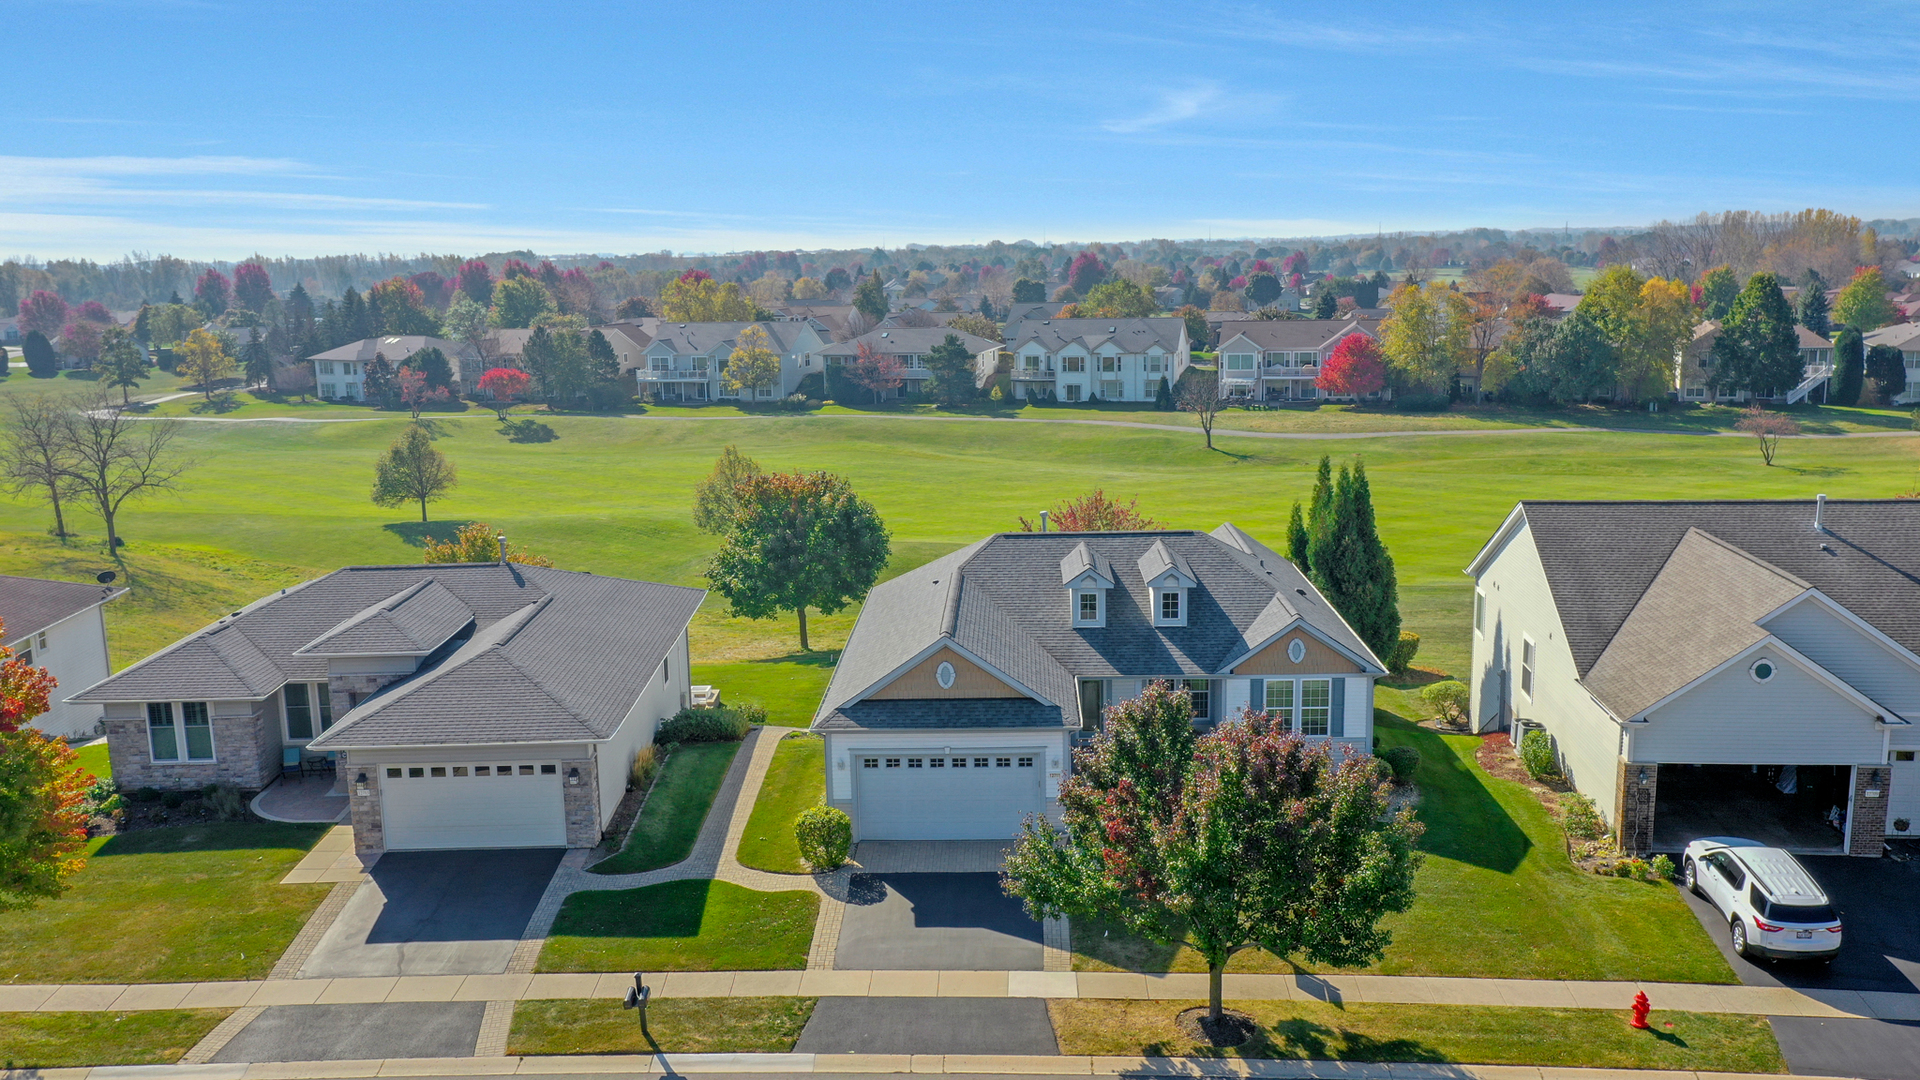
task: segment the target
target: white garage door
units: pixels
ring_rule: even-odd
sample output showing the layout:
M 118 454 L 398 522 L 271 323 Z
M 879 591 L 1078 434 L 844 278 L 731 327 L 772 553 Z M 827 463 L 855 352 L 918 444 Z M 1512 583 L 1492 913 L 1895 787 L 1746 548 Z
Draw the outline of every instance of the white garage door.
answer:
M 565 818 L 560 779 L 555 761 L 505 764 L 402 764 L 381 766 L 381 794 L 387 850 L 426 850 L 468 848 L 565 847 Z
M 928 752 L 894 750 L 854 752 L 860 838 L 868 840 L 931 840 L 1012 839 L 1019 831 L 1025 814 L 1041 811 L 1041 752 L 1031 749 L 1013 749 Z

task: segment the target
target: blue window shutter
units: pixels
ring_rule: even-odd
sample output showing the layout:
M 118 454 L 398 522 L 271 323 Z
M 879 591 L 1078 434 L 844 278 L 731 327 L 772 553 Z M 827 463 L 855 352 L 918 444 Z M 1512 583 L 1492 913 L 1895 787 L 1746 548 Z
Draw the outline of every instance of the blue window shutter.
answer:
M 1331 681 L 1329 733 L 1331 737 L 1344 737 L 1344 704 L 1346 679 L 1336 676 Z
M 1265 711 L 1264 696 L 1264 679 L 1251 679 L 1250 685 L 1249 710 L 1258 712 Z

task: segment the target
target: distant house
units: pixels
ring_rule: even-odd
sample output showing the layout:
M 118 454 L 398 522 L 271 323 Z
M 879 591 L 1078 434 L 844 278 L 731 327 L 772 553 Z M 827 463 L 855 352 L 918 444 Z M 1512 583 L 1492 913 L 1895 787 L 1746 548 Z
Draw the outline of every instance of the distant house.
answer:
M 1907 405 L 1920 403 L 1920 324 L 1904 323 L 1881 328 L 1864 335 L 1865 344 L 1869 347 L 1876 345 L 1886 345 L 1900 350 L 1903 357 L 1906 380 L 1904 389 L 1897 392 L 1893 397 L 1894 404 Z
M 1012 355 L 1012 384 L 1015 400 L 1154 402 L 1161 379 L 1176 385 L 1192 361 L 1185 319 L 1177 317 L 1150 317 L 1130 319 L 1050 319 L 1021 321 L 1016 335 L 1011 324 L 1004 349 Z
M 1067 305 L 1062 302 L 1034 302 L 1030 303 L 1012 303 L 1005 315 L 1003 336 L 1010 339 L 1018 335 L 1020 324 L 1030 320 L 1046 320 L 1056 318 Z M 1196 343 L 1195 348 L 1205 347 Z
M 1564 316 L 1571 313 L 1576 309 L 1583 298 L 1582 294 L 1548 293 L 1543 298 L 1548 313 L 1556 317 Z
M 415 353 L 429 347 L 438 348 L 447 359 L 459 392 L 472 394 L 476 390 L 479 378 L 490 368 L 517 361 L 533 331 L 528 329 L 502 329 L 491 332 L 478 352 L 465 343 L 428 335 L 392 335 L 363 339 L 307 357 L 314 370 L 316 395 L 324 399 L 364 401 L 365 368 L 379 356 L 397 370 Z
M 800 380 L 823 369 L 817 354 L 831 339 L 820 323 L 810 320 L 772 322 L 656 323 L 644 352 L 645 365 L 632 368 L 639 395 L 652 401 L 699 402 L 742 399 L 742 392 L 727 388 L 722 377 L 742 331 L 756 325 L 768 336 L 768 346 L 781 360 L 780 378 L 771 386 L 761 390 L 750 400 L 771 401 L 796 393 Z
M 108 642 L 104 625 L 104 604 L 130 591 L 124 587 L 0 575 L 0 643 L 13 650 L 14 658 L 27 665 L 46 668 L 62 688 L 53 692 L 50 710 L 31 721 L 31 726 L 51 736 L 71 739 L 93 735 L 100 724 L 100 710 L 64 701 L 65 694 L 105 678 L 111 671 Z
M 976 379 L 984 379 L 996 369 L 1001 343 L 939 326 L 929 327 L 882 327 L 854 339 L 825 346 L 819 350 L 819 355 L 826 366 L 844 365 L 857 357 L 860 346 L 865 345 L 877 353 L 898 359 L 902 365 L 903 385 L 892 394 L 882 396 L 906 397 L 920 392 L 933 374 L 926 364 L 926 356 L 949 336 L 958 337 L 973 357 Z
M 1377 339 L 1379 321 L 1358 319 L 1325 320 L 1248 320 L 1222 324 L 1222 341 L 1218 350 L 1218 376 L 1223 397 L 1256 401 L 1312 401 L 1324 396 L 1316 385 L 1321 363 L 1331 355 L 1341 340 L 1354 333 Z
M 1689 340 L 1681 345 L 1676 374 L 1677 389 L 1681 402 L 1743 404 L 1756 400 L 1792 404 L 1811 399 L 1824 401 L 1828 383 L 1834 371 L 1833 345 L 1830 340 L 1796 323 L 1803 377 L 1796 386 L 1772 389 L 1760 394 L 1711 386 L 1714 364 L 1712 350 L 1721 330 L 1721 323 L 1708 319 L 1696 325 Z

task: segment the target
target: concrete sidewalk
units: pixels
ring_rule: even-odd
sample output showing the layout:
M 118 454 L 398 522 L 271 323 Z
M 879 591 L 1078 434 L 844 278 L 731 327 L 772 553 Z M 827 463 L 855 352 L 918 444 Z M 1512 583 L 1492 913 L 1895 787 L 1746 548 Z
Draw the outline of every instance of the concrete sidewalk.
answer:
M 893 1055 L 770 1053 L 464 1058 L 172 1066 L 124 1066 L 0 1072 L 0 1080 L 330 1080 L 334 1078 L 532 1075 L 549 1076 L 665 1075 L 718 1073 L 775 1076 L 800 1074 L 849 1075 L 897 1073 L 961 1075 L 1069 1075 L 1151 1077 L 1280 1078 L 1284 1080 L 1744 1080 L 1780 1080 L 1776 1074 L 1412 1063 L 1358 1063 L 1310 1060 L 988 1055 Z
M 1805 991 L 1786 988 L 1689 984 L 1435 978 L 1361 975 L 1230 975 L 1225 976 L 1224 995 L 1231 1000 L 1283 1000 L 1600 1009 L 1626 1009 L 1637 992 L 1646 992 L 1655 1009 L 1734 1014 L 1920 1021 L 1920 995 L 1853 991 Z M 633 980 L 630 972 L 610 973 L 411 976 L 122 985 L 85 984 L 0 986 L 0 1012 L 131 1011 L 208 1007 L 241 1008 L 285 1005 L 608 998 L 622 998 Z M 1193 1000 L 1207 997 L 1206 975 L 1023 971 L 789 971 L 651 973 L 647 979 L 657 996 L 696 998 L 780 996 L 859 997 L 998 997 Z

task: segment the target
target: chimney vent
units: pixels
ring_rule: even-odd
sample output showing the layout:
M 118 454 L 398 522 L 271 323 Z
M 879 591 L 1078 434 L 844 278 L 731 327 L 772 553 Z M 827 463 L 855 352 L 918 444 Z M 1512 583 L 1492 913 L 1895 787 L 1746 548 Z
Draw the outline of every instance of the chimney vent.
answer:
M 497 535 L 497 540 L 499 551 L 499 560 L 500 564 L 504 565 L 508 563 L 507 552 L 508 552 L 506 539 L 503 533 Z
M 1826 531 L 1823 522 L 1823 516 L 1824 508 L 1827 497 L 1825 494 L 1816 494 L 1816 500 L 1815 517 L 1814 524 L 1817 531 Z
M 1040 532 L 1045 533 L 1048 531 L 1048 522 L 1049 512 L 1044 510 L 1039 514 L 1040 526 Z

